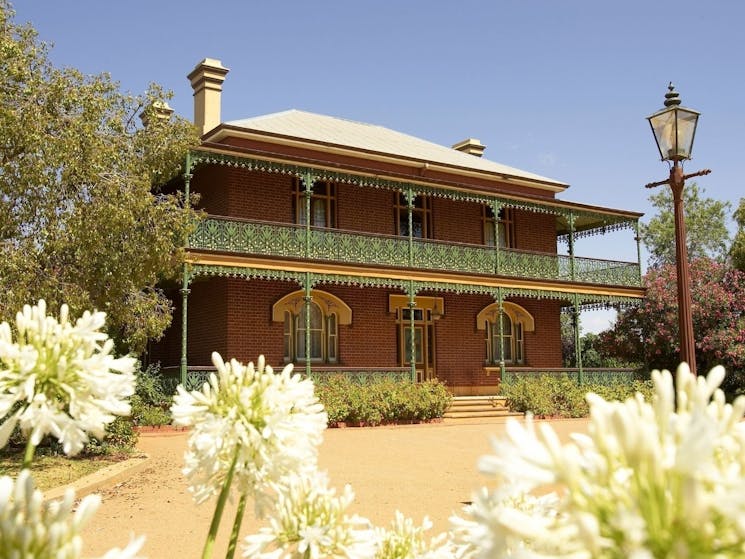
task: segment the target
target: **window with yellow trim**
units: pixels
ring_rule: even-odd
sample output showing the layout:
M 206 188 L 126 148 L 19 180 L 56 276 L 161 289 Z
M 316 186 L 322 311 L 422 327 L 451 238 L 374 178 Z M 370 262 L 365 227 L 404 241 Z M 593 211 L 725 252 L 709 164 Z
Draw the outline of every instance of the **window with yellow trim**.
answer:
M 337 363 L 339 358 L 339 324 L 351 324 L 352 315 L 351 310 L 341 299 L 329 293 L 312 289 L 310 303 L 307 307 L 305 292 L 301 290 L 289 294 L 283 297 L 273 305 L 272 312 L 273 322 L 283 322 L 283 356 L 285 362 L 299 362 L 304 363 L 309 360 L 313 363 Z M 309 321 L 305 319 L 309 308 Z
M 519 365 L 524 364 L 526 359 L 525 355 L 524 332 L 534 330 L 534 319 L 522 306 L 510 302 L 503 302 L 503 311 L 500 316 L 499 307 L 497 303 L 492 304 L 484 308 L 477 316 L 477 328 L 485 331 L 485 364 L 490 365 L 497 365 L 503 362 L 507 364 Z M 501 333 L 500 330 L 500 319 L 501 317 Z

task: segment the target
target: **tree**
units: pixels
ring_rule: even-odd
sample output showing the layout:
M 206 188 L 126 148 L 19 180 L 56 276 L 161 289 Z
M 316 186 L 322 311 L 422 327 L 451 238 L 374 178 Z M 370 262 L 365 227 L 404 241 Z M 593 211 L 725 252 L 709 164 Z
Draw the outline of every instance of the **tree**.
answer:
M 601 336 L 592 332 L 581 333 L 580 343 L 583 368 L 618 368 L 625 367 L 638 368 L 638 362 L 623 361 L 614 355 L 607 352 Z M 571 313 L 561 313 L 561 332 L 563 367 L 577 367 L 575 338 L 573 320 Z
M 683 200 L 686 223 L 688 256 L 690 260 L 706 257 L 722 261 L 726 258 L 729 235 L 726 225 L 726 214 L 730 207 L 729 202 L 723 202 L 702 196 L 705 190 L 699 189 L 696 183 L 692 183 L 684 189 Z M 641 238 L 650 253 L 649 263 L 653 266 L 659 266 L 675 262 L 675 237 L 672 193 L 668 187 L 664 186 L 659 191 L 648 198 L 659 213 L 646 224 L 641 224 Z
M 738 226 L 738 230 L 734 237 L 732 246 L 730 250 L 730 255 L 733 267 L 745 272 L 745 198 L 741 198 L 737 209 L 734 213 L 734 218 Z
M 181 118 L 159 118 L 153 109 L 170 97 L 153 84 L 143 96 L 124 94 L 108 75 L 86 76 L 71 68 L 56 69 L 49 61 L 47 44 L 40 42 L 33 27 L 13 23 L 14 13 L 7 0 L 0 1 L 0 170 L 0 319 L 7 320 L 24 304 L 45 298 L 51 309 L 66 301 L 74 314 L 93 307 L 107 312 L 112 335 L 124 350 L 141 351 L 149 338 L 158 338 L 170 322 L 173 307 L 156 284 L 172 275 L 183 258 L 182 248 L 193 213 L 176 194 L 168 194 L 153 185 L 162 185 L 180 172 L 186 149 L 197 141 L 193 126 Z M 142 126 L 137 117 L 147 112 L 149 126 Z
M 745 273 L 707 258 L 701 258 L 691 262 L 690 271 L 693 321 L 698 371 L 705 372 L 718 363 L 726 367 L 731 383 L 741 384 L 739 377 L 745 376 Z M 650 270 L 645 276 L 646 297 L 639 306 L 620 313 L 612 330 L 605 332 L 601 335 L 605 351 L 627 360 L 642 360 L 647 368 L 674 369 L 679 361 L 679 339 L 676 272 L 674 264 L 667 264 Z

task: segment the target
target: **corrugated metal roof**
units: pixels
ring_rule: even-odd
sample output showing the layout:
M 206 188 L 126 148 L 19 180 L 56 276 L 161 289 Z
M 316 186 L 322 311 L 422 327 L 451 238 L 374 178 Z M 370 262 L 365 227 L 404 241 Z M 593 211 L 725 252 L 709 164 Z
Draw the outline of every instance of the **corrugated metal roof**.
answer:
M 292 109 L 252 118 L 231 121 L 224 124 L 231 127 L 307 140 L 313 142 L 345 147 L 472 170 L 506 175 L 527 180 L 554 184 L 560 187 L 567 187 L 566 183 L 538 175 L 472 155 L 380 126 Z

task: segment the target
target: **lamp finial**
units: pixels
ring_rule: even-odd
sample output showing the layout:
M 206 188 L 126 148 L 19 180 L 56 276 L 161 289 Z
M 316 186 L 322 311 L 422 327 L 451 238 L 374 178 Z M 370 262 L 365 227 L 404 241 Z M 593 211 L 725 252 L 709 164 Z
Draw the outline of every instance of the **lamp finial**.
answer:
M 679 93 L 675 91 L 675 87 L 672 82 L 669 82 L 668 89 L 669 91 L 665 95 L 664 107 L 671 107 L 680 105 L 681 101 L 679 97 Z

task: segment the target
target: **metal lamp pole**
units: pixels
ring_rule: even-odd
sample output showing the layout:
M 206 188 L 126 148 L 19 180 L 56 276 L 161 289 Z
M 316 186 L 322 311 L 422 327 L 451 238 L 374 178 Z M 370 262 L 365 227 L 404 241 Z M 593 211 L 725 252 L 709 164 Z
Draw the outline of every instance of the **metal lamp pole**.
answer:
M 664 104 L 666 108 L 648 117 L 662 158 L 673 163 L 668 179 L 648 184 L 647 189 L 666 184 L 670 186 L 673 197 L 676 253 L 677 291 L 678 302 L 680 347 L 680 360 L 688 364 L 692 374 L 696 375 L 695 342 L 693 328 L 689 265 L 687 251 L 685 218 L 683 200 L 685 179 L 709 174 L 711 170 L 707 169 L 684 175 L 681 161 L 690 158 L 699 113 L 679 106 L 681 101 L 671 82 Z

